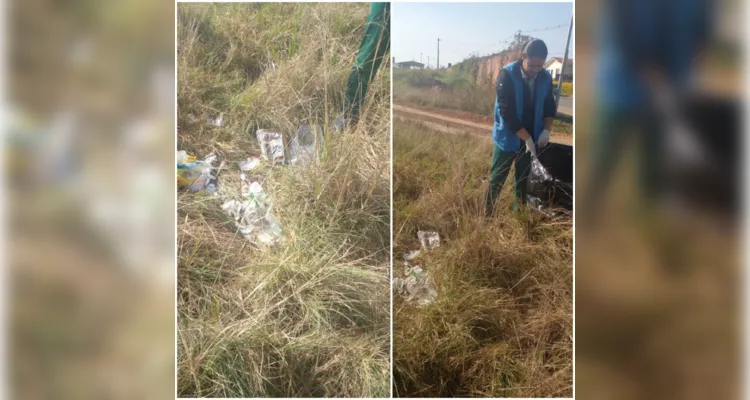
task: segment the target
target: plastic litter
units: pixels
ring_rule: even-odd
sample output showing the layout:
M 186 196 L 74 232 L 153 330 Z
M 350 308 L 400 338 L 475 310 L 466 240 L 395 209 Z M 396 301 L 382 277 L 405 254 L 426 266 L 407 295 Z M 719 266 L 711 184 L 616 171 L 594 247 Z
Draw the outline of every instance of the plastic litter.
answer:
M 234 219 L 240 233 L 249 240 L 266 245 L 272 245 L 278 242 L 282 237 L 283 231 L 279 222 L 272 213 L 272 205 L 270 201 L 267 197 L 260 183 L 253 182 L 242 188 L 243 200 L 230 199 L 225 201 L 221 207 L 224 212 Z
M 208 118 L 207 121 L 208 125 L 210 125 L 216 127 L 221 127 L 223 123 L 224 115 L 223 113 L 220 113 L 218 117 L 214 118 Z
M 435 302 L 437 298 L 437 290 L 435 284 L 426 272 L 419 266 L 406 267 L 404 278 L 394 278 L 394 290 L 409 303 L 421 307 L 426 306 Z
M 248 157 L 246 161 L 240 162 L 239 165 L 241 171 L 250 171 L 256 168 L 260 165 L 261 161 L 259 157 Z
M 345 118 L 341 117 L 338 117 L 334 122 L 334 131 L 335 133 L 339 133 L 343 131 L 347 128 L 349 124 L 349 120 Z
M 318 149 L 322 147 L 324 139 L 322 134 L 323 130 L 320 125 L 314 128 L 309 125 L 305 124 L 300 126 L 297 132 L 292 138 L 289 148 L 290 158 L 290 164 L 305 166 L 313 162 L 317 159 Z
M 406 261 L 410 261 L 419 256 L 421 252 L 420 250 L 415 250 L 404 254 L 404 260 Z
M 426 271 L 418 265 L 412 265 L 410 262 L 421 255 L 422 251 L 428 251 L 440 246 L 440 241 L 438 232 L 419 231 L 417 235 L 422 245 L 423 250 L 415 250 L 407 252 L 403 255 L 405 268 L 403 278 L 399 277 L 395 278 L 393 282 L 395 292 L 404 297 L 406 302 L 414 305 L 418 307 L 422 307 L 434 303 L 437 299 L 438 294 L 436 286 L 434 282 Z
M 281 133 L 263 129 L 256 130 L 256 137 L 259 143 L 262 153 L 264 159 L 275 164 L 278 163 L 283 164 L 285 159 L 285 154 L 283 139 Z
M 208 156 L 202 161 L 194 161 L 195 157 L 189 155 L 182 150 L 177 153 L 177 161 L 188 161 L 177 164 L 177 178 L 178 188 L 186 189 L 190 192 L 197 192 L 205 190 L 212 184 L 215 191 L 217 177 L 212 174 L 213 169 L 213 164 L 218 157 L 212 154 Z
M 424 231 L 420 231 L 417 233 L 418 239 L 419 239 L 423 249 L 426 251 L 428 251 L 440 246 L 440 238 L 438 232 Z
M 531 208 L 550 216 L 567 215 L 566 211 L 573 210 L 573 154 L 572 146 L 554 143 L 548 145 L 539 153 L 538 157 L 532 157 L 531 168 L 527 182 L 526 202 Z
M 176 156 L 176 160 L 177 164 L 185 164 L 196 160 L 194 156 L 189 156 L 187 152 L 183 150 L 181 151 L 177 151 Z

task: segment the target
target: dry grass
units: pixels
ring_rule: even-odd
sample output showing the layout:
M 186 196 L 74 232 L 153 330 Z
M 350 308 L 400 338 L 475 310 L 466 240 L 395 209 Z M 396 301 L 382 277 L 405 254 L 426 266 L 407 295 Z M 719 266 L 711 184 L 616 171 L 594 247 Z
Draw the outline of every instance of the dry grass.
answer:
M 484 115 L 492 115 L 493 111 L 495 95 L 495 87 L 493 83 L 479 85 L 475 84 L 475 77 L 468 73 L 455 71 L 449 72 L 429 70 L 415 70 L 395 69 L 394 74 L 394 101 L 422 106 L 467 111 Z
M 369 8 L 367 4 L 179 4 L 178 93 L 179 147 L 201 157 L 213 151 L 231 164 L 221 177 L 229 186 L 239 173 L 235 162 L 259 150 L 253 134 L 257 128 L 271 128 L 289 135 L 303 122 L 325 126 L 328 139 L 318 162 L 310 167 L 266 166 L 259 174 L 284 230 L 285 242 L 272 248 L 257 247 L 241 236 L 220 209 L 220 200 L 204 194 L 180 194 L 178 208 L 178 394 L 184 397 L 385 397 L 389 396 L 389 101 L 389 63 L 384 64 L 370 90 L 359 125 L 335 137 L 329 128 L 341 108 L 346 81 L 360 42 Z M 223 111 L 225 124 L 218 129 L 201 122 Z
M 433 278 L 438 288 L 438 302 L 423 308 L 415 308 L 396 298 L 394 308 L 394 394 L 401 397 L 440 397 L 463 396 L 496 397 L 572 397 L 572 222 L 544 222 L 526 215 L 514 215 L 511 211 L 510 185 L 506 185 L 500 200 L 498 216 L 487 222 L 484 218 L 484 198 L 492 149 L 491 142 L 471 135 L 452 135 L 433 132 L 415 124 L 394 123 L 394 260 L 400 260 L 402 254 L 419 247 L 416 230 L 433 230 L 441 233 L 442 247 L 418 257 L 417 261 Z M 396 268 L 394 275 L 402 273 Z

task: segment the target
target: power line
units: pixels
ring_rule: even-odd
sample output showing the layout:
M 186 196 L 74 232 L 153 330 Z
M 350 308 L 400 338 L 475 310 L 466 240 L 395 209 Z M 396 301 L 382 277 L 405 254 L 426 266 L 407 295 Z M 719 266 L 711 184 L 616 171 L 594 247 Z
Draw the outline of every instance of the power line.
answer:
M 568 24 L 562 24 L 560 25 L 552 26 L 544 28 L 534 29 L 535 30 L 522 31 L 525 33 L 529 33 L 545 31 L 553 30 L 565 27 Z
M 469 53 L 470 54 L 478 54 L 485 53 L 481 48 L 490 48 L 494 50 L 488 50 L 489 52 L 498 51 L 495 49 L 501 48 L 505 49 L 510 44 L 514 43 L 515 39 L 521 35 L 531 33 L 555 30 L 568 26 L 568 24 L 560 24 L 529 30 L 519 30 L 508 36 L 494 43 L 489 46 L 485 46 Z M 439 46 L 440 42 L 445 42 L 445 39 L 438 38 L 438 63 L 439 61 Z M 463 44 L 458 42 L 454 42 L 460 46 Z M 464 42 L 462 48 L 463 47 L 468 47 Z M 449 40 L 448 43 L 455 43 Z M 552 54 L 558 54 L 557 52 Z

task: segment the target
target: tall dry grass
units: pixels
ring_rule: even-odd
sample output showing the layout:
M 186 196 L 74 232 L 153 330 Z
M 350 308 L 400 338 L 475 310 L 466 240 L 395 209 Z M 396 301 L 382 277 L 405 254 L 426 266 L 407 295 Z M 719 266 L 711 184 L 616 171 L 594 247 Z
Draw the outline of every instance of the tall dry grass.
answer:
M 257 175 L 274 204 L 274 212 L 284 228 L 285 242 L 269 249 L 255 246 L 237 233 L 230 219 L 221 212 L 219 199 L 203 194 L 180 194 L 178 208 L 178 394 L 191 397 L 385 397 L 389 395 L 389 113 L 389 63 L 385 63 L 371 87 L 359 124 L 340 134 L 333 134 L 332 122 L 341 110 L 346 82 L 359 46 L 369 8 L 367 4 L 180 4 L 178 10 L 178 146 L 199 157 L 214 151 L 231 165 L 222 174 L 219 184 L 235 181 L 239 173 L 236 162 L 259 150 L 253 135 L 258 128 L 276 129 L 288 135 L 304 122 L 325 127 L 327 139 L 318 161 L 310 167 L 266 166 Z M 217 129 L 202 121 L 224 114 L 224 124 Z
M 494 83 L 488 82 L 477 84 L 475 75 L 465 71 L 453 70 L 449 71 L 441 70 L 417 70 L 395 69 L 393 77 L 394 81 L 394 91 L 393 95 L 394 101 L 421 106 L 467 111 L 484 115 L 492 115 L 496 93 Z
M 394 122 L 394 267 L 404 252 L 419 248 L 416 232 L 420 230 L 438 231 L 444 243 L 438 249 L 423 254 L 414 261 L 423 267 L 435 282 L 439 293 L 437 303 L 417 309 L 398 298 L 394 298 L 394 394 L 400 397 L 571 397 L 572 391 L 572 221 L 545 222 L 525 214 L 512 214 L 510 178 L 501 196 L 497 216 L 489 221 L 484 218 L 484 200 L 492 151 L 491 141 L 471 135 L 445 134 L 431 131 L 419 125 Z M 397 266 L 393 276 L 402 274 Z

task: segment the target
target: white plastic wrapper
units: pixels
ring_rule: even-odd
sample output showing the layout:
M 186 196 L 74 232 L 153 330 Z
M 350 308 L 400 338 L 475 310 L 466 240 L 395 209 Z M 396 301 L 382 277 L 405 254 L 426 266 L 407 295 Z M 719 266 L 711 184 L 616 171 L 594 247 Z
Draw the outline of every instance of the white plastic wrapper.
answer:
M 275 164 L 283 164 L 285 159 L 285 153 L 283 139 L 281 133 L 263 129 L 259 129 L 255 134 L 260 146 L 263 158 Z
M 256 157 L 249 157 L 246 161 L 240 162 L 239 165 L 241 171 L 250 171 L 260 166 L 261 162 L 260 158 Z
M 438 232 L 424 231 L 420 231 L 417 233 L 418 239 L 419 239 L 423 249 L 426 251 L 433 249 L 440 246 L 440 238 Z
M 290 156 L 290 164 L 304 166 L 314 163 L 317 158 L 318 152 L 323 144 L 323 129 L 319 126 L 314 128 L 306 124 L 301 126 L 291 140 L 289 148 Z
M 394 290 L 400 295 L 409 303 L 416 305 L 418 307 L 426 306 L 435 302 L 438 294 L 435 284 L 429 276 L 427 272 L 423 270 L 420 266 L 406 267 L 405 278 L 394 278 Z
M 283 232 L 280 224 L 276 218 L 272 215 L 272 204 L 266 195 L 261 185 L 257 182 L 251 182 L 246 189 L 244 186 L 242 190 L 243 199 L 239 200 L 233 199 L 225 201 L 221 206 L 225 213 L 233 218 L 241 234 L 251 241 L 265 245 L 274 245 L 282 236 Z

